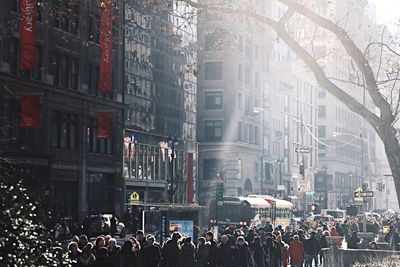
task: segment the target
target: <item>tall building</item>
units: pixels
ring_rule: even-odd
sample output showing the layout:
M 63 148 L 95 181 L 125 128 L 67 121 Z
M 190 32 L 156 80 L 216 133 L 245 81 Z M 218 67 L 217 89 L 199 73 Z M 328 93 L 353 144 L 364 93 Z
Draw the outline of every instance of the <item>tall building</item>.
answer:
M 10 158 L 25 183 L 45 209 L 52 211 L 58 216 L 69 217 L 75 222 L 81 222 L 82 218 L 89 213 L 110 212 L 121 213 L 123 207 L 121 195 L 122 185 L 122 131 L 123 121 L 121 51 L 119 26 L 121 22 L 120 17 L 121 1 L 113 1 L 113 8 L 96 2 L 67 1 L 0 1 L 0 94 L 1 104 L 0 109 L 1 125 L 0 150 L 2 155 Z
M 124 160 L 123 175 L 125 182 L 125 203 L 130 203 L 133 194 L 139 197 L 137 202 L 143 204 L 157 204 L 169 202 L 184 204 L 193 203 L 195 199 L 196 165 L 197 157 L 196 134 L 196 82 L 195 71 L 197 57 L 195 48 L 196 36 L 196 23 L 192 20 L 186 20 L 185 16 L 194 12 L 191 8 L 178 2 L 170 4 L 158 4 L 154 6 L 150 3 L 134 0 L 125 2 L 125 35 L 124 39 L 125 55 L 125 68 L 124 101 L 127 107 L 125 116 L 124 151 Z
M 274 187 L 272 177 L 272 164 L 265 154 L 267 144 L 262 137 L 267 129 L 262 126 L 263 115 L 265 110 L 264 101 L 268 96 L 263 93 L 267 91 L 270 77 L 269 60 L 272 45 L 268 29 L 246 16 L 230 16 L 209 10 L 199 14 L 198 25 L 199 66 L 197 108 L 197 139 L 199 143 L 199 203 L 206 205 L 210 199 L 215 198 L 215 182 L 224 181 L 224 194 L 230 196 L 241 196 L 251 193 L 266 193 Z M 254 8 L 258 12 L 268 15 L 269 10 L 265 1 L 234 1 L 235 3 Z

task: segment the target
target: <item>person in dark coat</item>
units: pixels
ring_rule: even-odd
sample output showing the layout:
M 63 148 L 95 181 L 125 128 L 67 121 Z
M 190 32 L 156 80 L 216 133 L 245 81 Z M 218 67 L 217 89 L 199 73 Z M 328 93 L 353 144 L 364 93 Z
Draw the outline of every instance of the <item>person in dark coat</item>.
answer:
M 98 249 L 96 259 L 94 265 L 94 267 L 108 267 L 108 261 L 107 256 L 108 258 L 108 252 L 106 247 L 102 247 Z
M 358 243 L 361 241 L 360 238 L 358 238 L 357 232 L 354 231 L 351 236 L 351 238 L 350 236 L 347 242 L 347 248 L 350 249 L 358 249 Z
M 310 234 L 310 238 L 305 241 L 306 245 L 304 248 L 305 249 L 305 253 L 307 256 L 308 266 L 311 267 L 312 267 L 312 262 L 314 261 L 315 266 L 318 266 L 318 256 L 320 252 L 321 249 L 320 242 L 316 237 L 316 235 L 315 231 L 312 231 Z
M 205 235 L 206 241 L 206 245 L 210 247 L 209 250 L 209 267 L 216 267 L 217 259 L 217 243 L 214 239 L 213 233 L 210 231 L 208 231 Z
M 93 267 L 96 259 L 95 256 L 91 253 L 93 246 L 91 243 L 88 243 L 83 249 L 81 254 L 78 259 L 78 263 L 77 266 L 80 267 Z
M 281 245 L 274 240 L 273 237 L 272 233 L 267 233 L 266 235 L 266 239 L 263 245 L 266 256 L 266 265 L 269 266 L 277 266 L 281 261 Z
M 319 241 L 320 243 L 321 250 L 320 257 L 320 261 L 321 265 L 323 263 L 324 255 L 324 254 L 322 250 L 324 248 L 328 248 L 328 244 L 326 238 L 328 235 L 329 237 L 329 233 L 328 231 L 324 231 L 322 236 L 321 236 Z
M 235 250 L 234 239 L 233 242 L 229 242 L 229 239 L 227 235 L 222 235 L 220 244 L 218 244 L 217 249 L 218 251 L 217 256 L 217 266 L 222 267 L 232 267 L 234 263 L 234 254 Z
M 111 237 L 115 237 L 114 236 L 117 232 L 117 224 L 116 219 L 114 215 L 115 214 L 113 214 L 110 220 L 110 233 Z
M 75 267 L 77 266 L 79 256 L 81 255 L 81 251 L 78 247 L 78 244 L 75 242 L 70 242 L 68 246 L 68 257 L 71 261 L 72 262 L 72 266 Z
M 195 254 L 195 250 L 196 250 L 195 246 L 192 242 L 192 241 L 191 237 L 187 237 L 184 239 L 184 243 L 181 248 L 180 255 L 180 263 L 182 267 L 192 267 L 194 266 Z
M 178 267 L 179 265 L 180 253 L 180 249 L 178 245 L 178 241 L 181 237 L 181 236 L 178 232 L 174 232 L 171 239 L 166 242 L 162 248 L 162 252 L 161 250 L 163 262 L 164 263 L 166 267 Z
M 135 251 L 133 247 L 133 243 L 131 240 L 127 240 L 123 245 L 120 251 L 119 258 L 119 267 L 137 267 L 138 265 L 138 251 Z
M 248 244 L 242 236 L 239 236 L 237 239 L 236 246 L 235 259 L 234 261 L 236 265 L 234 266 L 239 267 L 249 267 L 251 262 L 251 257 L 249 248 Z
M 159 247 L 154 245 L 155 241 L 154 237 L 150 235 L 150 236 L 147 237 L 147 246 L 142 249 L 141 254 L 141 258 L 143 263 L 143 267 L 158 267 L 160 263 L 161 259 L 161 252 Z
M 265 261 L 266 255 L 263 246 L 261 242 L 261 238 L 259 236 L 255 236 L 254 239 L 254 240 L 251 245 L 251 248 L 253 252 L 253 257 L 255 265 L 255 266 L 260 267 L 264 267 L 265 265 Z
M 111 238 L 108 243 L 107 249 L 108 251 L 108 267 L 118 267 L 119 258 L 119 254 L 121 247 L 117 245 L 117 243 L 115 239 L 113 238 Z
M 399 248 L 400 238 L 398 234 L 397 234 L 395 229 L 394 226 L 391 225 L 389 228 L 389 232 L 385 235 L 385 241 L 386 243 L 387 241 L 389 250 L 398 250 Z
M 198 240 L 198 244 L 196 252 L 195 261 L 195 266 L 198 267 L 204 267 L 208 266 L 209 254 L 210 247 L 206 245 L 206 240 L 204 237 L 200 237 Z

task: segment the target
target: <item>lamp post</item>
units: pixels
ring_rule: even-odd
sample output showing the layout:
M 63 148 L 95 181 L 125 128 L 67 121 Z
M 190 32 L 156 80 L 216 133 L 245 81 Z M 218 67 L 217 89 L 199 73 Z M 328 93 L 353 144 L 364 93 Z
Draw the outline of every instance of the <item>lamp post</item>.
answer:
M 354 134 L 349 133 L 333 132 L 333 137 L 344 136 L 350 136 L 354 138 L 354 139 L 358 139 L 361 140 L 361 175 L 363 182 L 363 189 L 366 189 L 367 187 L 365 183 L 364 182 L 364 142 L 367 139 L 363 138 L 363 135 L 361 131 L 359 136 Z M 363 224 L 363 232 L 366 233 L 367 231 L 367 219 L 366 215 L 367 207 L 367 202 L 365 197 L 364 200 L 364 205 Z
M 173 138 L 169 137 L 168 140 L 168 144 L 171 149 L 171 155 L 169 171 L 169 177 L 170 175 L 169 184 L 168 192 L 169 202 L 172 203 L 174 202 L 175 187 L 174 182 L 174 169 L 175 149 L 175 145 L 178 145 L 178 141 L 176 137 Z

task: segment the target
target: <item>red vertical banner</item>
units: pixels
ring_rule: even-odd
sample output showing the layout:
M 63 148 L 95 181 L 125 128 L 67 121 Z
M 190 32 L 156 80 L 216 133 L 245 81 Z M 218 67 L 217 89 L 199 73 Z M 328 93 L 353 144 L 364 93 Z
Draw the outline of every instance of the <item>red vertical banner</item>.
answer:
M 22 128 L 39 128 L 40 126 L 40 97 L 38 96 L 27 95 L 25 96 L 20 96 L 20 120 L 19 127 Z
M 114 112 L 100 112 L 97 117 L 97 138 L 100 139 L 104 139 L 111 138 L 114 126 Z
M 188 153 L 188 165 L 187 163 L 188 168 L 187 172 L 188 176 L 187 181 L 187 202 L 188 204 L 192 204 L 194 203 L 193 198 L 194 198 L 193 193 L 193 182 L 194 184 L 193 177 L 193 153 Z
M 112 23 L 113 21 L 113 7 L 112 0 L 102 0 L 100 4 L 100 67 L 100 74 L 99 79 L 98 90 L 102 93 L 109 93 L 112 89 L 112 59 L 113 37 Z
M 27 71 L 34 70 L 36 66 L 36 0 L 20 0 L 21 27 L 20 32 L 20 54 L 19 69 L 22 71 Z

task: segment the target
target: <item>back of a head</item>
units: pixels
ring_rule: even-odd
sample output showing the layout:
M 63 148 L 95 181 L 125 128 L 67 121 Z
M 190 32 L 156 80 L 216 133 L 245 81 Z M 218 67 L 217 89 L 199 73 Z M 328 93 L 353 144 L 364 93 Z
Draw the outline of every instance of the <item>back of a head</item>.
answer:
M 299 236 L 298 235 L 294 235 L 293 238 L 294 240 L 298 241 L 299 240 Z
M 207 240 L 203 237 L 199 237 L 201 238 L 198 238 L 198 243 L 199 241 L 200 245 L 204 245 L 206 241 Z

